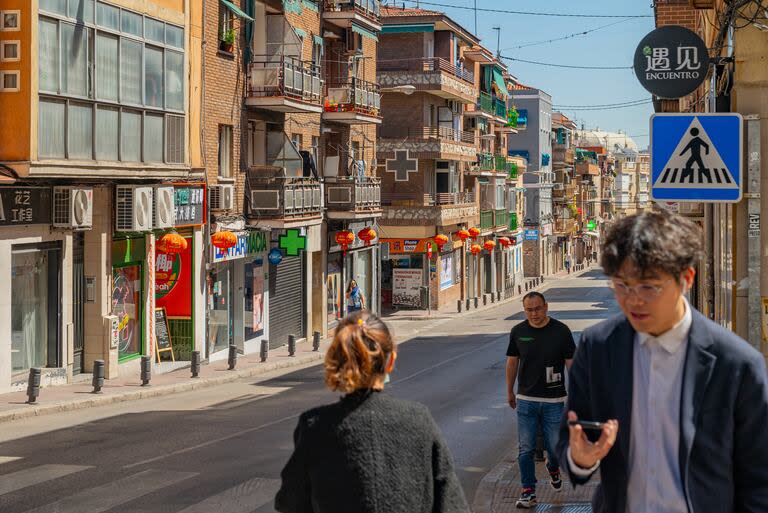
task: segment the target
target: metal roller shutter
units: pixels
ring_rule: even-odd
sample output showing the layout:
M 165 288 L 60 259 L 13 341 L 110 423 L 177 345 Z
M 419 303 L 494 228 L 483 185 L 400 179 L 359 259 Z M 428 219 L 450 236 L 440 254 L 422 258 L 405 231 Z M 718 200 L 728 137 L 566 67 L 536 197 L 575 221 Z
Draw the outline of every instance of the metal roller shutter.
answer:
M 303 256 L 296 257 L 285 257 L 280 264 L 276 266 L 270 265 L 269 282 L 270 295 L 269 300 L 269 343 L 271 349 L 287 344 L 288 336 L 292 334 L 299 338 L 304 338 L 304 319 L 305 305 Z

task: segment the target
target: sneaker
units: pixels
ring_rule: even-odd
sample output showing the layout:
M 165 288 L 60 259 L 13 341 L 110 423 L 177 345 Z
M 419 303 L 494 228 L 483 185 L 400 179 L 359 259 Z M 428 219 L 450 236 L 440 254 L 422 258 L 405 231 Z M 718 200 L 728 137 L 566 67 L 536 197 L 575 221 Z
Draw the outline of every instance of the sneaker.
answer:
M 559 469 L 553 472 L 550 472 L 550 484 L 553 489 L 558 492 L 561 491 L 563 483 L 561 478 L 561 474 Z
M 516 507 L 525 509 L 534 508 L 536 504 L 536 497 L 534 488 L 523 488 L 520 497 L 516 502 Z

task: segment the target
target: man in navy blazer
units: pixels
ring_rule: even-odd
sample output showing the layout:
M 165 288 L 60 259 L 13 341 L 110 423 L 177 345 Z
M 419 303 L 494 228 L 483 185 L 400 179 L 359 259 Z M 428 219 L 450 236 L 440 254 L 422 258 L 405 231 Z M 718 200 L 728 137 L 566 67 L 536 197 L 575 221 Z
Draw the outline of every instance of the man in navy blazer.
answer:
M 768 513 L 768 382 L 764 357 L 738 336 L 705 318 L 688 304 L 685 295 L 693 284 L 695 264 L 701 254 L 703 237 L 697 225 L 687 219 L 667 213 L 641 213 L 617 221 L 606 236 L 601 261 L 623 313 L 584 331 L 569 374 L 568 413 L 561 426 L 558 454 L 575 485 L 586 483 L 599 468 L 602 481 L 593 498 L 594 513 Z M 603 422 L 602 428 L 577 424 L 578 420 Z

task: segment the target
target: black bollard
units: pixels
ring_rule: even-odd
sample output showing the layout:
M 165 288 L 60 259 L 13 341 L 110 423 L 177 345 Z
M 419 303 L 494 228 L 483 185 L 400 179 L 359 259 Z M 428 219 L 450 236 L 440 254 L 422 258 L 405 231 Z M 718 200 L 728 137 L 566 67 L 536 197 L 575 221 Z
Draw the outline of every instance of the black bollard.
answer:
M 92 393 L 97 394 L 102 393 L 102 388 L 104 383 L 105 373 L 105 360 L 95 360 L 93 366 L 93 372 L 92 383 L 93 389 Z
M 497 294 L 497 301 L 501 301 L 501 291 L 498 291 Z
M 458 301 L 457 299 L 457 312 L 460 313 L 462 312 L 463 301 L 459 299 Z
M 496 301 L 496 293 L 492 292 L 491 291 L 490 297 L 491 303 L 495 303 Z
M 466 300 L 466 310 L 469 311 L 471 307 L 471 300 L 472 299 L 468 298 Z
M 483 296 L 483 305 L 486 306 L 488 302 L 488 294 L 484 293 Z
M 36 400 L 39 395 L 41 380 L 41 368 L 31 368 L 29 373 L 28 382 L 27 393 L 28 399 L 27 404 L 34 404 Z
M 479 299 L 478 297 L 474 297 L 474 307 L 476 310 L 479 306 Z
M 522 286 L 518 285 L 518 295 L 522 294 Z
M 319 352 L 320 344 L 320 336 L 321 336 L 319 331 L 314 331 L 313 334 L 313 351 L 317 352 L 318 350 Z
M 141 374 L 142 386 L 148 386 L 150 382 L 151 378 L 151 356 L 141 356 L 141 362 L 140 366 L 141 370 Z
M 237 358 L 237 345 L 229 345 L 228 362 L 228 370 L 234 370 L 236 366 Z
M 545 277 L 543 276 L 541 276 L 541 283 L 544 283 Z
M 191 370 L 192 378 L 198 378 L 199 376 L 201 362 L 200 364 L 200 351 L 193 351 L 191 358 Z
M 290 334 L 288 338 L 288 348 L 289 356 L 293 357 L 294 355 L 295 357 L 296 344 L 296 340 L 295 335 L 291 334 Z
M 269 343 L 267 339 L 263 339 L 261 340 L 260 351 L 260 356 L 261 362 L 265 362 L 267 360 L 269 351 Z

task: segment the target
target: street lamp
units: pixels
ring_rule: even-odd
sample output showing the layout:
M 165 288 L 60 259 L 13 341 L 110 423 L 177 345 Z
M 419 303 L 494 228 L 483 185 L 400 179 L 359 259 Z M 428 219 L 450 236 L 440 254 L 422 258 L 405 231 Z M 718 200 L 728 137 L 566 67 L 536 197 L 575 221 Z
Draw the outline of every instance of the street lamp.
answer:
M 401 86 L 396 86 L 388 88 L 381 88 L 381 92 L 388 92 L 401 93 L 406 95 L 410 95 L 417 90 L 414 85 L 399 85 Z

